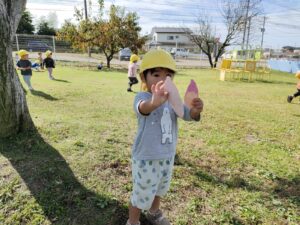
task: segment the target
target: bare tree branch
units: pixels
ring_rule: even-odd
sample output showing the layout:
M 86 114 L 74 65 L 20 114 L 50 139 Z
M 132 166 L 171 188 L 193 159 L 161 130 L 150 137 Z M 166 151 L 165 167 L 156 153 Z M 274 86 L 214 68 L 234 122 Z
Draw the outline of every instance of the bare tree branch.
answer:
M 195 29 L 194 33 L 186 32 L 186 36 L 200 48 L 204 54 L 207 54 L 209 62 L 212 68 L 216 67 L 219 58 L 224 52 L 227 47 L 235 43 L 238 39 L 245 22 L 249 18 L 253 18 L 260 14 L 259 6 L 260 0 L 249 0 L 250 2 L 248 10 L 248 18 L 245 18 L 246 13 L 245 12 L 245 0 L 226 0 L 221 2 L 220 13 L 223 18 L 223 22 L 226 28 L 226 34 L 224 35 L 224 39 L 221 43 L 212 26 L 211 18 L 203 13 L 199 14 L 199 15 L 196 19 L 197 28 Z M 186 31 L 190 29 L 185 28 Z M 213 60 L 213 53 L 215 53 Z

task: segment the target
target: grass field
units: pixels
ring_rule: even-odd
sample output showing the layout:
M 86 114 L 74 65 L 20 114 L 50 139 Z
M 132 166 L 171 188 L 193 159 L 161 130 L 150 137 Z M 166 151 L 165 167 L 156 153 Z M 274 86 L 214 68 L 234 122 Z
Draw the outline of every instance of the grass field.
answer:
M 0 140 L 0 224 L 31 224 L 121 225 L 126 223 L 129 197 L 131 188 L 130 152 L 137 126 L 132 106 L 135 93 L 127 93 L 127 71 L 94 71 L 83 68 L 58 66 L 54 71 L 55 81 L 48 80 L 46 73 L 34 73 L 32 81 L 35 92 L 26 94 L 31 115 L 37 128 L 37 132 L 25 133 L 9 139 Z M 270 80 L 252 82 L 242 81 L 218 82 L 218 70 L 180 70 L 175 77 L 175 81 L 182 95 L 191 78 L 199 84 L 201 97 L 204 101 L 205 107 L 200 123 L 179 122 L 179 136 L 174 176 L 169 194 L 163 201 L 162 208 L 173 224 L 180 225 L 215 224 L 300 224 L 300 104 L 297 98 L 291 105 L 286 102 L 287 95 L 295 92 L 295 78 L 290 74 L 273 72 Z M 142 224 L 149 224 L 142 216 Z M 132 89 L 139 90 L 139 84 Z

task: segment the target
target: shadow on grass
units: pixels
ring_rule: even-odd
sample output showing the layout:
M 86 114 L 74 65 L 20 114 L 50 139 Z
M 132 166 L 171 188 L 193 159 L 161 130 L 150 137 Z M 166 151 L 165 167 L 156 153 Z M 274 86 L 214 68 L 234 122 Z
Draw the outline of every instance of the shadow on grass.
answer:
M 282 84 L 291 85 L 295 85 L 295 82 L 278 81 L 276 80 L 277 81 L 273 80 L 257 80 L 254 82 L 259 83 L 274 84 Z
M 48 100 L 53 101 L 59 100 L 59 99 L 52 96 L 42 91 L 34 90 L 29 91 L 32 93 L 30 94 L 37 96 L 42 97 Z
M 282 84 L 291 85 L 295 85 L 295 83 L 293 82 L 278 81 L 270 80 L 264 80 L 258 79 L 250 80 L 246 79 L 242 78 L 244 79 L 236 79 L 226 80 L 227 82 L 238 83 L 238 82 L 243 83 L 256 83 L 273 84 Z
M 246 189 L 249 191 L 259 191 L 261 190 L 257 187 L 248 183 L 246 180 L 239 176 L 234 176 L 232 177 L 228 180 L 224 180 L 216 176 L 213 176 L 209 174 L 204 171 L 200 170 L 199 170 L 195 172 L 195 175 L 200 179 L 205 181 L 210 182 L 214 184 L 221 184 L 228 187 L 229 188 L 241 188 Z
M 255 191 L 261 191 L 265 192 L 267 191 L 271 194 L 275 196 L 275 197 L 288 199 L 298 206 L 300 206 L 300 177 L 299 175 L 295 177 L 290 180 L 283 178 L 277 178 L 273 180 L 274 184 L 270 190 L 266 187 L 260 187 L 248 183 L 247 180 L 238 175 L 232 176 L 228 179 L 221 178 L 220 176 L 212 175 L 204 169 L 202 169 L 195 165 L 183 159 L 176 154 L 175 159 L 175 165 L 186 165 L 190 167 L 195 171 L 194 175 L 200 179 L 207 182 L 218 185 L 223 185 L 229 188 L 240 188 L 245 189 L 252 192 Z
M 9 160 L 13 167 L 25 183 L 27 187 L 38 204 L 42 207 L 44 214 L 53 224 L 92 225 L 124 225 L 127 219 L 128 211 L 127 207 L 120 202 L 107 196 L 93 192 L 85 188 L 77 179 L 65 160 L 56 149 L 51 146 L 36 132 L 23 134 L 7 139 L 0 139 L 0 153 Z
M 70 81 L 66 80 L 65 80 L 54 78 L 53 81 L 63 82 L 68 83 L 72 83 Z
M 282 178 L 278 178 L 276 179 L 276 183 L 277 183 L 274 189 L 274 191 L 279 197 L 284 198 L 288 198 L 295 204 L 299 206 L 300 206 L 300 175 L 299 175 L 289 180 Z

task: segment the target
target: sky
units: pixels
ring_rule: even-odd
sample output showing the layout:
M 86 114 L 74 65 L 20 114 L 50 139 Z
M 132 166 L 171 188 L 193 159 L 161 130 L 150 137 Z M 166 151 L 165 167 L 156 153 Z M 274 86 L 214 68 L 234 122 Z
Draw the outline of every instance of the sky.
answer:
M 196 26 L 196 20 L 199 14 L 205 14 L 211 21 L 215 28 L 216 34 L 220 39 L 224 38 L 225 26 L 222 22 L 222 18 L 220 14 L 220 8 L 222 4 L 223 0 L 137 0 L 105 0 L 105 12 L 108 12 L 109 6 L 112 4 L 125 7 L 126 12 L 136 12 L 139 17 L 139 24 L 142 29 L 142 35 L 150 33 L 152 27 L 190 27 L 193 31 Z M 293 46 L 300 47 L 300 0 L 262 0 L 258 6 L 261 10 L 261 14 L 253 23 L 253 27 L 251 31 L 251 37 L 250 44 L 252 48 L 260 46 L 262 35 L 260 29 L 263 25 L 263 18 L 266 17 L 264 39 L 263 47 L 279 49 L 283 46 Z M 71 19 L 74 23 L 74 7 L 80 8 L 84 8 L 84 0 L 27 0 L 26 8 L 30 11 L 35 22 L 42 16 L 46 16 L 50 13 L 56 13 L 58 20 L 58 28 L 62 25 L 66 19 Z M 93 6 L 87 14 L 96 15 L 97 11 L 97 0 L 91 0 Z

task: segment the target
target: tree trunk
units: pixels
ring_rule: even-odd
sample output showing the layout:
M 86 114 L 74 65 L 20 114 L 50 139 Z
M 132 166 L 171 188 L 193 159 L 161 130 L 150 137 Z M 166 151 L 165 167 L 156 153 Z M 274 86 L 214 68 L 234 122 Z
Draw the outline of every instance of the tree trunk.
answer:
M 218 55 L 217 54 L 214 60 L 214 64 L 213 65 L 215 69 L 217 66 L 218 60 L 220 56 Z
M 16 31 L 21 15 L 26 3 L 26 0 L 0 0 L 0 76 L 0 137 L 7 137 L 18 132 L 30 129 L 34 127 L 32 120 L 29 113 L 24 92 L 15 69 L 12 54 L 12 41 Z
M 209 51 L 209 54 L 207 54 L 211 68 L 214 68 L 213 65 L 211 53 Z
M 110 61 L 112 61 L 108 58 L 106 58 L 107 62 L 107 68 L 110 68 Z
M 88 57 L 91 58 L 91 47 L 88 47 L 87 49 L 88 53 Z

